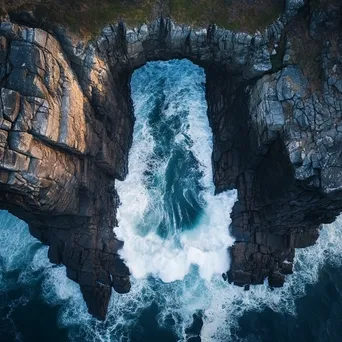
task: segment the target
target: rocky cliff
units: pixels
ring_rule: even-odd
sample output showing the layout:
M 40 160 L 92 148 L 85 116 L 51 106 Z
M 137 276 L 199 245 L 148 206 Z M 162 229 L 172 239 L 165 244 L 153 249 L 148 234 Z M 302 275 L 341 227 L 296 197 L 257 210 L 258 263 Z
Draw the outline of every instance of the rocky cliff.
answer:
M 187 58 L 205 69 L 207 78 L 206 94 L 208 105 L 208 115 L 214 138 L 213 169 L 217 192 L 237 187 L 239 199 L 233 209 L 231 231 L 237 240 L 231 250 L 232 264 L 225 278 L 239 286 L 262 283 L 266 277 L 271 286 L 282 286 L 286 274 L 291 273 L 295 248 L 305 247 L 315 243 L 321 223 L 332 222 L 342 209 L 342 47 L 341 6 L 333 2 L 317 8 L 310 2 L 287 0 L 285 13 L 265 31 L 252 35 L 220 29 L 214 25 L 198 30 L 177 24 L 164 17 L 131 30 L 123 23 L 107 26 L 93 43 L 83 43 L 69 35 L 65 29 L 51 23 L 41 29 L 31 13 L 19 13 L 15 22 L 5 17 L 0 25 L 0 77 L 1 81 L 0 134 L 0 207 L 7 209 L 27 222 L 33 235 L 49 246 L 50 262 L 65 264 L 69 278 L 79 283 L 90 312 L 101 320 L 105 317 L 112 287 L 121 294 L 130 290 L 129 271 L 117 254 L 123 242 L 116 240 L 113 230 L 119 200 L 115 190 L 115 180 L 125 179 L 134 123 L 129 83 L 133 71 L 149 61 Z M 308 57 L 302 65 L 300 57 L 304 56 L 296 48 L 296 21 L 303 21 L 308 30 L 302 37 L 302 49 L 317 47 L 317 58 Z M 319 77 L 313 78 L 308 72 L 318 65 Z

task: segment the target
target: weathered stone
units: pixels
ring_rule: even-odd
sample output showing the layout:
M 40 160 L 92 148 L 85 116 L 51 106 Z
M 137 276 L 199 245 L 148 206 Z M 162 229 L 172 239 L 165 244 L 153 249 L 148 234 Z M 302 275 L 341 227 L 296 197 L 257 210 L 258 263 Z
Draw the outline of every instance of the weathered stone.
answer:
M 10 121 L 0 118 L 0 129 L 2 129 L 8 131 L 11 129 L 12 125 Z
M 24 132 L 19 132 L 13 131 L 15 132 L 10 132 L 9 147 L 11 149 L 20 153 L 25 154 L 31 155 L 31 146 L 32 140 L 33 138 L 31 134 Z
M 272 287 L 282 287 L 284 283 L 285 279 L 284 275 L 280 273 L 276 272 L 272 272 L 269 276 L 268 279 L 269 285 Z
M 4 130 L 1 130 L 0 128 L 0 145 L 1 147 L 5 147 L 5 146 L 7 142 L 8 132 Z
M 31 73 L 41 76 L 44 76 L 45 71 L 44 68 L 45 63 L 45 59 L 43 51 L 36 46 L 32 44 L 25 42 L 15 41 L 11 44 L 11 48 L 9 58 L 10 62 L 14 68 L 22 69 L 27 70 Z
M 9 89 L 1 88 L 1 100 L 0 117 L 4 117 L 5 119 L 10 121 L 13 122 L 15 121 L 19 112 L 20 104 L 20 94 L 15 91 Z
M 233 209 L 231 231 L 237 240 L 231 249 L 231 267 L 227 274 L 228 280 L 247 289 L 249 285 L 262 283 L 268 276 L 269 286 L 282 286 L 285 274 L 291 274 L 295 248 L 309 246 L 317 240 L 319 223 L 333 221 L 342 208 L 341 184 L 342 102 L 339 86 L 341 62 L 331 54 L 342 48 L 326 42 L 322 55 L 322 94 L 311 93 L 308 81 L 299 67 L 287 65 L 294 62 L 291 44 L 287 43 L 282 68 L 276 73 L 272 73 L 270 58 L 273 49 L 279 42 L 289 18 L 303 5 L 302 1 L 288 0 L 286 4 L 286 13 L 263 33 L 252 35 L 221 29 L 214 25 L 198 30 L 174 24 L 170 19 L 162 18 L 138 28 L 127 29 L 123 23 L 105 28 L 96 42 L 87 44 L 69 37 L 63 28 L 53 27 L 60 43 L 50 34 L 42 30 L 24 27 L 9 23 L 1 23 L 0 29 L 3 64 L 1 70 L 5 95 L 1 103 L 7 102 L 0 124 L 0 205 L 28 222 L 32 234 L 50 246 L 49 257 L 52 262 L 66 264 L 68 277 L 79 283 L 90 312 L 101 319 L 105 317 L 112 289 L 124 294 L 130 290 L 129 271 L 117 254 L 123 244 L 116 240 L 112 229 L 116 224 L 116 210 L 119 202 L 114 187 L 115 179 L 123 180 L 128 171 L 128 153 L 131 145 L 134 120 L 129 83 L 133 71 L 148 61 L 187 58 L 205 68 L 207 79 L 208 118 L 213 132 L 213 167 L 216 193 L 236 187 L 239 199 Z M 318 24 L 330 17 L 324 14 L 316 20 Z M 314 28 L 315 38 L 322 32 L 317 24 Z M 336 30 L 337 25 L 328 24 Z M 6 49 L 10 46 L 10 57 Z
M 30 96 L 41 98 L 45 98 L 47 94 L 47 90 L 38 75 L 29 74 L 27 70 L 23 69 L 14 69 L 11 73 L 8 79 L 7 87 L 16 91 L 20 93 L 21 95 Z
M 285 3 L 285 8 L 287 15 L 292 16 L 296 14 L 299 9 L 305 5 L 305 0 L 286 0 Z
M 117 241 L 112 230 L 116 223 L 115 214 L 118 203 L 113 185 L 114 179 L 107 174 L 127 173 L 127 168 L 121 171 L 123 165 L 127 164 L 126 158 L 122 153 L 123 145 L 128 150 L 130 141 L 127 137 L 122 139 L 122 146 L 118 147 L 111 140 L 120 141 L 120 136 L 108 136 L 109 129 L 97 119 L 89 99 L 85 96 L 63 51 L 56 39 L 44 31 L 5 24 L 1 26 L 6 38 L 0 38 L 4 50 L 10 40 L 11 54 L 3 53 L 3 59 L 8 59 L 12 66 L 6 81 L 6 88 L 1 88 L 0 145 L 0 205 L 28 222 L 32 234 L 50 246 L 49 255 L 51 262 L 67 265 L 67 275 L 72 279 L 79 282 L 91 313 L 102 320 L 105 316 L 112 287 L 121 293 L 129 292 L 130 286 L 127 268 L 118 256 L 118 249 L 123 245 L 119 243 L 107 243 L 107 254 L 95 252 L 101 244 L 96 240 L 101 239 L 101 230 L 109 241 Z M 132 125 L 132 115 L 128 126 L 122 116 L 114 94 L 109 99 L 108 114 L 117 125 L 120 129 L 119 134 L 130 134 Z M 107 151 L 102 163 L 95 163 L 94 159 L 104 147 Z M 86 236 L 87 243 L 78 244 L 76 235 Z M 116 156 L 120 156 L 119 164 L 115 165 Z M 50 220 L 51 214 L 55 215 L 54 220 Z M 106 87 L 110 88 L 111 82 Z
M 5 37 L 1 36 L 0 37 L 0 65 L 6 63 L 7 55 L 7 41 Z
M 9 171 L 27 171 L 29 163 L 29 158 L 26 156 L 22 154 L 16 152 L 12 150 L 6 149 L 3 156 L 0 161 L 0 168 L 2 168 Z

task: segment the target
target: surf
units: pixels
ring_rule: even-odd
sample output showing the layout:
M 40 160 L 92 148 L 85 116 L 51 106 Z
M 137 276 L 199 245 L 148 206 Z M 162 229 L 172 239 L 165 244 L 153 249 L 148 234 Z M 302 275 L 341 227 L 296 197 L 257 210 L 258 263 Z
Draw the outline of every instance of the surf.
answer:
M 229 235 L 230 211 L 236 199 L 236 193 L 232 191 L 215 196 L 211 168 L 212 135 L 206 114 L 205 79 L 204 71 L 187 60 L 150 63 L 135 72 L 131 84 L 136 120 L 132 147 L 129 158 L 129 175 L 123 183 L 115 182 L 122 202 L 118 215 L 119 227 L 115 228 L 116 235 L 125 242 L 121 254 L 132 271 L 132 287 L 130 293 L 123 295 L 113 293 L 106 322 L 99 322 L 89 315 L 77 284 L 68 279 L 64 267 L 50 264 L 47 257 L 47 248 L 30 235 L 26 224 L 5 211 L 0 211 L 0 294 L 3 300 L 0 309 L 4 312 L 3 321 L 17 333 L 18 340 L 25 337 L 20 335 L 20 312 L 27 305 L 43 302 L 45 306 L 57 312 L 57 328 L 66 330 L 71 341 L 117 342 L 134 341 L 140 338 L 150 341 L 185 341 L 189 336 L 189 327 L 193 322 L 194 313 L 200 314 L 203 324 L 200 333 L 201 341 L 240 341 L 238 334 L 240 319 L 250 312 L 263 313 L 267 308 L 273 312 L 296 316 L 298 300 L 306 295 L 307 286 L 318 282 L 320 272 L 325 264 L 342 267 L 342 216 L 334 223 L 323 227 L 320 237 L 314 246 L 296 251 L 293 275 L 286 276 L 285 287 L 273 290 L 267 285 L 253 286 L 247 291 L 223 281 L 220 273 L 230 268 L 227 249 L 235 240 Z M 184 205 L 180 208 L 168 191 L 179 197 Z M 16 300 L 9 296 L 12 290 L 16 290 Z M 168 169 L 176 170 L 167 177 Z M 157 140 L 161 135 L 162 143 Z

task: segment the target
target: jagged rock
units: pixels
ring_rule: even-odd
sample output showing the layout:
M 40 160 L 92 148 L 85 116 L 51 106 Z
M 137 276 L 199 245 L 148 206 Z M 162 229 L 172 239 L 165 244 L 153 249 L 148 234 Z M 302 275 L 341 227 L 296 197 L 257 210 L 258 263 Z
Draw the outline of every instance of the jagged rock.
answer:
M 0 101 L 1 101 L 0 107 L 1 106 L 0 110 L 3 114 L 1 116 L 8 120 L 8 121 L 13 122 L 15 121 L 19 113 L 20 101 L 20 94 L 12 90 L 2 88 L 1 91 L 1 97 Z
M 49 255 L 51 262 L 65 264 L 68 276 L 79 283 L 91 313 L 100 319 L 105 317 L 112 286 L 121 293 L 128 291 L 130 287 L 127 268 L 119 258 L 118 251 L 121 245 L 117 241 L 112 230 L 116 223 L 115 214 L 118 201 L 113 187 L 114 181 L 110 174 L 122 174 L 122 170 L 116 164 L 116 157 L 121 155 L 103 123 L 98 120 L 90 102 L 81 89 L 62 48 L 54 37 L 42 30 L 16 26 L 9 23 L 2 23 L 7 40 L 2 36 L 2 52 L 1 67 L 8 70 L 6 64 L 11 65 L 7 79 L 1 83 L 0 114 L 1 125 L 0 136 L 0 167 L 1 171 L 0 190 L 0 199 L 1 207 L 6 208 L 29 223 L 31 233 L 42 241 L 50 246 Z M 116 113 L 121 109 L 117 106 L 112 108 L 114 123 Z M 116 140 L 120 141 L 120 136 L 116 136 Z
M 285 2 L 285 6 L 286 14 L 290 16 L 294 16 L 300 8 L 304 6 L 309 0 L 286 0 Z
M 216 192 L 237 188 L 239 200 L 233 208 L 231 231 L 236 241 L 230 252 L 232 261 L 231 268 L 224 277 L 247 290 L 250 284 L 262 284 L 267 276 L 270 286 L 281 286 L 285 280 L 284 274 L 291 274 L 295 248 L 310 246 L 317 240 L 320 224 L 332 222 L 342 208 L 342 158 L 340 153 L 342 141 L 342 77 L 341 44 L 324 43 L 322 53 L 322 92 L 312 92 L 304 73 L 293 63 L 291 43 L 287 42 L 282 66 L 278 72 L 272 72 L 271 53 L 284 34 L 284 27 L 305 1 L 287 0 L 286 13 L 261 34 L 235 33 L 212 25 L 205 29 L 197 29 L 173 23 L 170 19 L 162 18 L 138 28 L 127 29 L 123 23 L 107 26 L 93 44 L 73 40 L 63 28 L 54 25 L 50 32 L 5 21 L 0 24 L 0 205 L 28 222 L 31 233 L 48 246 L 50 262 L 64 264 L 69 278 L 79 283 L 90 313 L 101 319 L 105 318 L 112 287 L 121 294 L 130 290 L 129 272 L 117 253 L 123 244 L 116 239 L 113 229 L 116 224 L 116 211 L 119 201 L 115 191 L 115 179 L 123 180 L 128 172 L 128 153 L 131 145 L 134 120 L 129 81 L 134 70 L 149 61 L 185 57 L 206 69 L 208 115 L 213 134 L 213 163 Z M 320 35 L 320 25 L 330 16 L 318 16 L 311 29 L 313 35 Z M 31 14 L 23 18 L 33 26 L 37 24 Z M 336 31 L 338 27 L 331 22 L 325 26 Z

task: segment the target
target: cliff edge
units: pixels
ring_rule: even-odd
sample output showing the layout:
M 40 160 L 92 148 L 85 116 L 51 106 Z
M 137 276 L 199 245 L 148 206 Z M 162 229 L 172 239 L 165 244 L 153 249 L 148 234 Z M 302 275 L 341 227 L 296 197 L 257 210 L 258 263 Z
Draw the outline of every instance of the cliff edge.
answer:
M 267 277 L 270 286 L 283 286 L 285 275 L 291 273 L 295 250 L 316 243 L 321 223 L 331 223 L 342 209 L 342 45 L 341 4 L 337 1 L 317 1 L 288 0 L 283 13 L 265 31 L 252 34 L 221 29 L 213 23 L 203 30 L 177 24 L 165 16 L 136 28 L 128 28 L 123 22 L 105 27 L 95 40 L 87 42 L 78 39 L 63 27 L 50 22 L 40 22 L 32 12 L 19 12 L 13 17 L 4 16 L 0 24 L 0 206 L 27 222 L 33 235 L 49 246 L 50 262 L 66 265 L 67 277 L 79 283 L 90 313 L 101 319 L 105 318 L 112 287 L 121 294 L 130 290 L 129 271 L 117 253 L 123 244 L 116 239 L 113 229 L 116 225 L 116 211 L 120 201 L 115 190 L 115 180 L 123 180 L 127 174 L 128 154 L 132 141 L 134 115 L 130 92 L 130 79 L 133 71 L 149 61 L 187 58 L 205 69 L 207 78 L 206 93 L 209 121 L 213 131 L 214 142 L 213 163 L 216 192 L 234 188 L 238 189 L 238 200 L 233 209 L 231 231 L 236 240 L 231 250 L 232 262 L 230 270 L 223 276 L 240 287 L 263 283 Z

